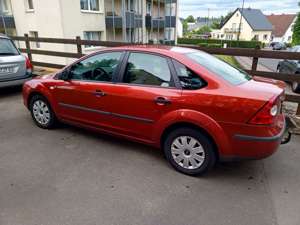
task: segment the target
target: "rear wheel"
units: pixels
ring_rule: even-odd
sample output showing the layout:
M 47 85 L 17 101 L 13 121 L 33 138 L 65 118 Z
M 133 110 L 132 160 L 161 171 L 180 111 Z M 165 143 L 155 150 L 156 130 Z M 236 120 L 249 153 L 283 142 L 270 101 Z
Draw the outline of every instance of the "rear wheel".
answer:
M 44 129 L 50 129 L 54 127 L 56 123 L 56 118 L 54 113 L 51 107 L 46 98 L 40 95 L 36 95 L 31 98 L 30 103 L 29 110 L 30 108 L 31 115 L 36 125 Z
M 180 128 L 171 132 L 167 137 L 164 144 L 164 151 L 167 159 L 174 168 L 178 171 L 188 175 L 199 175 L 204 173 L 211 169 L 215 165 L 216 161 L 216 155 L 214 150 L 214 146 L 211 141 L 208 137 L 197 130 L 189 128 Z

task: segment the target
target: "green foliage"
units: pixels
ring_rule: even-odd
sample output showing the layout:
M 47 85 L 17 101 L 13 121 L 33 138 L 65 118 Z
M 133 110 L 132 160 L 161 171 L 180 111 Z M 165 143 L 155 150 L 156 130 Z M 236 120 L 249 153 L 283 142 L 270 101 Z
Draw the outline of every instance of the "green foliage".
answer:
M 219 22 L 216 21 L 215 20 L 211 26 L 211 29 L 220 29 L 221 25 Z
M 228 12 L 226 16 L 224 17 L 225 16 L 221 16 L 221 20 L 220 27 L 222 27 L 225 22 L 233 15 L 233 12 Z
M 205 39 L 187 38 L 178 38 L 178 44 L 185 44 L 196 45 L 204 47 L 208 47 L 208 45 L 217 45 L 221 47 L 223 47 L 224 43 L 228 44 L 227 45 L 227 47 L 238 48 L 254 48 L 257 46 L 263 47 L 263 45 L 261 42 L 257 41 L 244 41 L 228 40 L 210 39 Z
M 297 18 L 297 19 L 293 28 L 293 32 L 292 41 L 293 45 L 300 45 L 300 13 L 299 11 Z M 299 5 L 300 7 L 300 3 L 299 1 Z
M 191 15 L 189 16 L 184 20 L 188 23 L 194 23 L 195 22 L 195 18 Z
M 197 34 L 201 35 L 206 34 L 211 32 L 211 28 L 208 26 L 204 26 L 202 27 L 197 30 L 193 31 L 193 34 Z

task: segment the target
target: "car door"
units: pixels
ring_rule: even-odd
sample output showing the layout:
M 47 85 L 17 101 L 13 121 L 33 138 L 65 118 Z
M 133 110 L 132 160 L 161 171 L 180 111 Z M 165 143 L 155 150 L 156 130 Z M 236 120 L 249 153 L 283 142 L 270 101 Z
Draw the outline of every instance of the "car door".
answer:
M 122 66 L 123 68 L 123 72 L 118 84 L 115 85 L 108 94 L 112 96 L 111 100 L 110 109 L 114 118 L 113 119 L 115 128 L 119 133 L 139 139 L 151 141 L 157 124 L 169 113 L 175 112 L 179 107 L 178 101 L 181 95 L 181 89 L 176 87 L 173 77 L 171 61 L 166 57 L 159 55 L 141 52 L 128 52 L 126 61 Z
M 61 117 L 65 119 L 94 126 L 105 128 L 109 128 L 111 116 L 108 107 L 111 100 L 109 95 L 105 94 L 110 92 L 109 89 L 114 86 L 114 80 L 117 75 L 123 54 L 122 52 L 104 52 L 92 56 L 72 65 L 68 71 L 68 79 L 57 85 L 54 91 L 55 97 L 58 103 L 58 110 Z

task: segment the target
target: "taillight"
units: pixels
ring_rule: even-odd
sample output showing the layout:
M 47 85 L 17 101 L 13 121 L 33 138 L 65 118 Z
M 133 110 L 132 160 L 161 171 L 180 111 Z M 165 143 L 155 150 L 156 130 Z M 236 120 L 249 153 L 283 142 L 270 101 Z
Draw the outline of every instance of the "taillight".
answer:
M 275 95 L 270 101 L 266 103 L 262 109 L 255 114 L 253 118 L 249 121 L 250 124 L 261 125 L 270 125 L 274 123 L 274 120 L 276 117 L 280 112 L 280 104 L 279 99 Z
M 26 73 L 28 74 L 32 74 L 33 67 L 29 59 L 28 58 L 27 56 L 26 58 Z

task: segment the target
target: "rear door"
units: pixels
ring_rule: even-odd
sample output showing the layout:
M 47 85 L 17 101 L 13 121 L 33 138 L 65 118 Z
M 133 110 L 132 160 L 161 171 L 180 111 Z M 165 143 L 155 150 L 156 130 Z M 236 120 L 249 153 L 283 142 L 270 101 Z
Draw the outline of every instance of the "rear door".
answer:
M 127 55 L 127 61 L 124 62 L 123 67 L 123 74 L 120 78 L 119 83 L 114 86 L 108 94 L 111 98 L 110 110 L 113 116 L 113 124 L 118 133 L 149 141 L 152 139 L 157 123 L 159 123 L 162 117 L 178 109 L 179 107 L 179 100 L 181 96 L 181 89 L 176 87 L 173 77 L 171 60 L 163 56 L 159 55 L 142 52 L 129 52 Z
M 61 81 L 61 83 L 57 85 L 54 91 L 55 96 L 58 102 L 58 107 L 60 116 L 68 120 L 105 128 L 109 128 L 111 125 L 111 116 L 109 108 L 111 101 L 110 89 L 114 87 L 114 80 L 118 73 L 123 54 L 122 52 L 117 51 L 115 52 L 106 52 L 95 55 L 81 61 L 71 66 L 69 73 L 70 80 L 66 81 Z

